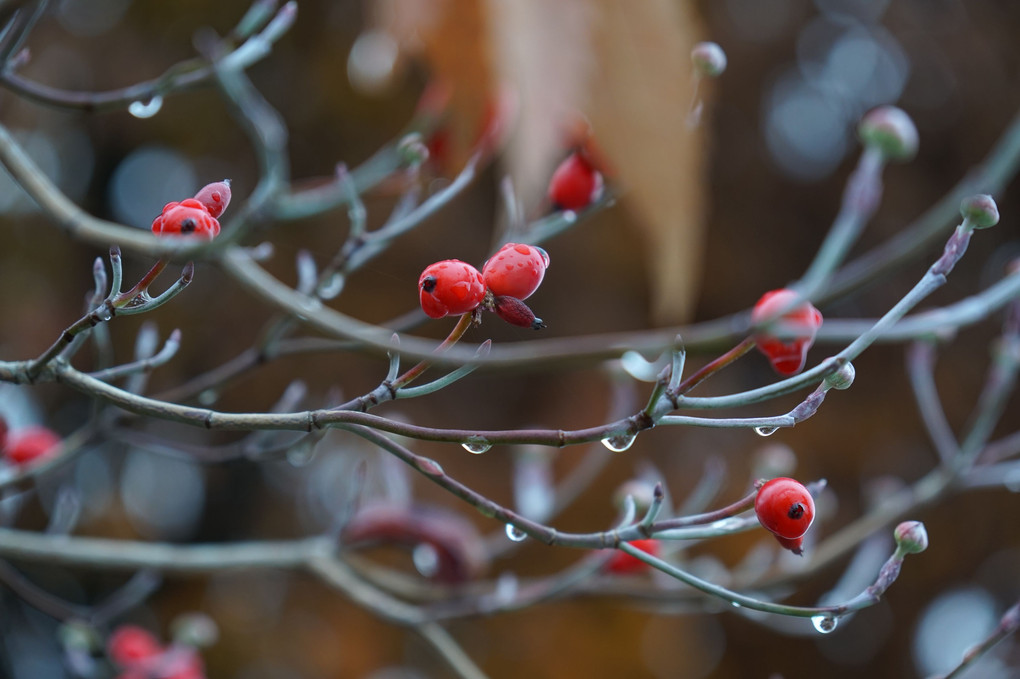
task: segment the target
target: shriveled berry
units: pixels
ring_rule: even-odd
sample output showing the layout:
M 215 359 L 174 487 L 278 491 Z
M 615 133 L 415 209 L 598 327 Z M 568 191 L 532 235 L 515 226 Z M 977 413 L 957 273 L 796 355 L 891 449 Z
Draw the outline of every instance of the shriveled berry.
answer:
M 549 264 L 549 257 L 544 249 L 526 244 L 507 243 L 484 264 L 482 271 L 484 280 L 490 291 L 497 296 L 507 295 L 523 300 L 531 296 L 540 285 L 544 278 L 545 271 Z
M 509 323 L 516 326 L 538 330 L 547 327 L 541 319 L 536 317 L 532 310 L 521 300 L 510 296 L 495 296 L 493 300 L 493 309 L 500 318 Z
M 793 478 L 779 477 L 766 482 L 758 491 L 755 502 L 755 511 L 760 524 L 781 539 L 792 540 L 802 537 L 807 531 L 813 522 L 815 510 L 813 499 L 805 486 Z
M 578 210 L 587 206 L 600 196 L 603 186 L 603 181 L 601 173 L 593 167 L 583 155 L 575 152 L 565 159 L 555 170 L 549 184 L 548 195 L 553 204 L 564 210 Z
M 129 668 L 157 656 L 163 652 L 162 646 L 152 634 L 143 628 L 132 625 L 122 625 L 116 629 L 107 642 L 107 655 L 119 666 Z
M 647 564 L 636 557 L 621 550 L 616 550 L 606 565 L 607 572 L 619 575 L 635 574 L 645 572 L 650 568 Z M 661 553 L 661 544 L 659 540 L 653 538 L 630 541 L 628 544 L 652 556 L 659 557 Z
M 470 312 L 479 306 L 484 298 L 486 289 L 481 273 L 474 267 L 460 260 L 452 259 L 438 262 L 428 266 L 422 273 L 418 282 L 420 301 L 423 310 L 430 318 L 441 318 L 447 315 L 459 315 Z
M 219 182 L 211 183 L 202 188 L 195 196 L 194 198 L 204 205 L 210 215 L 214 218 L 219 218 L 229 204 L 231 197 L 230 180 L 228 179 Z
M 61 438 L 54 432 L 44 427 L 35 426 L 11 432 L 3 451 L 4 457 L 10 462 L 17 465 L 26 465 L 46 456 L 61 443 Z
M 152 231 L 157 235 L 192 235 L 211 240 L 220 233 L 220 225 L 217 219 L 213 217 L 203 203 L 196 199 L 192 198 L 177 202 L 167 203 L 162 212 L 152 223 Z
M 785 376 L 794 375 L 802 369 L 806 361 L 807 352 L 813 344 L 817 331 L 823 322 L 822 314 L 808 301 L 797 302 L 799 296 L 790 289 L 777 289 L 764 294 L 755 305 L 751 317 L 752 323 L 758 325 L 773 319 L 768 328 L 755 333 L 754 340 L 757 347 L 770 361 L 776 372 Z M 777 319 L 775 314 L 781 314 Z

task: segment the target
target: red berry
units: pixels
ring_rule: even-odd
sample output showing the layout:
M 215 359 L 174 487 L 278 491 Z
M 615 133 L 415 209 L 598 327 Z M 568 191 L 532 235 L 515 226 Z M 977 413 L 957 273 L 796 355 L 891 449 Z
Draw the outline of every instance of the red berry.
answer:
M 495 296 L 493 300 L 493 309 L 498 316 L 505 321 L 515 326 L 539 330 L 547 327 L 541 319 L 536 317 L 530 308 L 523 302 L 515 297 L 505 296 Z
M 46 428 L 37 426 L 23 429 L 19 431 L 12 432 L 8 438 L 4 451 L 4 455 L 8 461 L 18 465 L 26 465 L 44 457 L 60 444 L 61 439 L 57 434 Z
M 211 240 L 220 233 L 220 225 L 216 218 L 211 215 L 203 203 L 196 199 L 192 198 L 177 202 L 167 203 L 162 212 L 152 223 L 152 231 L 157 235 L 195 235 Z
M 418 283 L 421 307 L 430 318 L 439 318 L 449 315 L 460 315 L 471 311 L 478 307 L 484 299 L 486 288 L 481 274 L 475 267 L 456 259 L 439 261 L 429 266 L 422 272 Z
M 550 181 L 548 193 L 550 200 L 558 207 L 565 210 L 578 210 L 587 206 L 601 195 L 603 184 L 602 175 L 579 153 L 573 153 L 555 169 Z
M 163 653 L 162 647 L 155 637 L 145 629 L 131 625 L 122 625 L 116 629 L 107 641 L 107 652 L 110 658 L 118 665 L 122 667 L 131 667 Z
M 211 183 L 202 188 L 195 196 L 194 198 L 204 205 L 210 215 L 214 218 L 218 218 L 228 206 L 231 198 L 230 180 L 223 180 L 225 181 Z
M 814 519 L 814 504 L 813 499 L 805 486 L 792 478 L 779 477 L 766 482 L 759 490 L 755 502 L 755 511 L 760 524 L 781 539 L 794 540 L 802 537 L 808 530 Z
M 755 333 L 754 340 L 757 347 L 769 360 L 777 373 L 787 376 L 797 374 L 805 364 L 807 352 L 813 344 L 816 333 L 823 321 L 822 314 L 808 301 L 796 302 L 799 298 L 798 294 L 789 289 L 778 289 L 766 293 L 754 306 L 751 317 L 752 323 L 757 325 L 772 319 L 773 321 L 766 330 Z M 778 313 L 783 313 L 778 318 L 774 317 Z
M 483 265 L 482 275 L 490 291 L 496 296 L 506 295 L 522 300 L 532 295 L 541 283 L 550 260 L 546 251 L 541 248 L 525 244 L 507 243 Z
M 650 568 L 647 564 L 636 557 L 621 550 L 616 550 L 606 565 L 606 570 L 611 573 L 620 575 L 642 573 Z M 652 556 L 659 557 L 661 552 L 661 545 L 658 539 L 649 538 L 630 541 L 630 545 Z

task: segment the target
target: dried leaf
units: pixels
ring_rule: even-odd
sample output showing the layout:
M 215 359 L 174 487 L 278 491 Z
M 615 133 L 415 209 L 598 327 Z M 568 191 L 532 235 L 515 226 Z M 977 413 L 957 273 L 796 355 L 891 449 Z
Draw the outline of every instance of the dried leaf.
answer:
M 624 190 L 624 201 L 634 209 L 644 232 L 655 318 L 661 322 L 683 321 L 691 317 L 701 271 L 703 208 L 702 138 L 684 124 L 693 87 L 689 53 L 696 41 L 696 23 L 691 5 L 670 0 L 600 0 L 594 34 L 595 53 L 599 61 L 597 84 L 590 89 L 591 105 L 588 110 L 596 141 L 614 169 L 616 182 Z
M 487 125 L 487 119 L 493 115 L 494 90 L 485 11 L 481 0 L 377 0 L 372 6 L 375 26 L 393 35 L 405 53 L 421 55 L 427 63 L 431 78 L 435 80 L 435 88 L 447 90 L 445 141 L 449 164 L 459 169 L 466 161 Z

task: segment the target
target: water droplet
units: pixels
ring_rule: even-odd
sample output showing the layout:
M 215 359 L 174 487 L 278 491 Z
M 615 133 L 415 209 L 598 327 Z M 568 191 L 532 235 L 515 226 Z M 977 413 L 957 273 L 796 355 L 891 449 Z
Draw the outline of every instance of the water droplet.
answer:
M 571 210 L 561 212 L 561 218 L 567 223 L 572 223 L 576 222 L 577 218 L 577 213 Z
M 607 437 L 601 441 L 604 446 L 611 451 L 616 452 L 623 452 L 630 448 L 636 439 L 636 434 L 625 433 L 619 435 Z
M 99 319 L 100 322 L 106 322 L 111 320 L 113 316 L 113 310 L 108 304 L 104 303 L 95 309 L 94 312 L 95 317 Z
M 437 573 L 439 569 L 439 555 L 435 548 L 430 543 L 421 543 L 415 547 L 412 553 L 412 558 L 415 568 L 423 577 L 430 578 L 434 577 Z
M 471 436 L 466 442 L 462 443 L 462 447 L 468 452 L 476 455 L 484 453 L 491 449 L 492 444 L 482 437 L 476 436 Z
M 206 389 L 199 393 L 198 398 L 199 403 L 204 406 L 210 406 L 216 403 L 220 396 L 219 391 L 215 389 Z
M 742 608 L 741 604 L 735 601 L 731 601 L 731 606 L 735 608 Z
M 139 101 L 135 101 L 130 104 L 128 110 L 131 115 L 137 118 L 142 119 L 150 118 L 157 114 L 161 109 L 163 104 L 163 98 L 159 95 L 155 95 L 147 102 Z
M 294 467 L 303 467 L 310 463 L 314 458 L 317 439 L 311 436 L 305 436 L 286 451 L 286 460 Z
M 522 542 L 527 538 L 527 534 L 512 524 L 508 523 L 505 528 L 506 535 L 512 542 Z
M 754 429 L 755 433 L 762 437 L 766 437 L 770 436 L 775 433 L 778 429 L 778 427 L 766 427 L 755 427 Z
M 836 617 L 829 614 L 824 614 L 811 617 L 811 621 L 814 627 L 819 633 L 826 634 L 830 633 L 836 629 L 838 621 Z
M 319 297 L 323 299 L 333 299 L 338 296 L 344 287 L 345 279 L 343 275 L 339 273 L 334 273 L 319 287 L 318 292 Z

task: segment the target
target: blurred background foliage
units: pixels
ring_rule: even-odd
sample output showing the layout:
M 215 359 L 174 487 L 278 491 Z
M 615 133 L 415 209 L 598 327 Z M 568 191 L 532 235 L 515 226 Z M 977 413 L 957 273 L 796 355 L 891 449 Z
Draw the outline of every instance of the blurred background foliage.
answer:
M 488 2 L 481 0 L 304 1 L 295 27 L 249 75 L 287 123 L 293 177 L 329 177 L 338 161 L 353 167 L 403 130 L 429 84 L 449 83 L 449 153 L 433 166 L 433 189 L 458 171 L 495 101 L 517 112 L 499 158 L 464 196 L 353 277 L 335 307 L 367 322 L 383 322 L 416 307 L 415 282 L 424 265 L 450 256 L 481 264 L 504 217 L 498 182 L 512 175 L 529 219 L 548 211 L 542 192 L 576 111 L 585 114 L 611 166 L 620 201 L 547 244 L 553 263 L 532 305 L 554 336 L 642 329 L 680 320 L 706 320 L 748 307 L 763 293 L 801 274 L 825 234 L 856 156 L 854 122 L 874 104 L 895 103 L 911 113 L 922 136 L 917 159 L 887 169 L 884 201 L 855 253 L 887 241 L 985 156 L 1020 106 L 1020 4 L 998 0 L 795 0 Z M 450 626 L 465 650 L 493 676 L 801 677 L 922 676 L 955 661 L 1020 595 L 1016 494 L 999 490 L 964 495 L 914 516 L 927 524 L 932 548 L 911 562 L 884 602 L 822 637 L 803 621 L 645 610 L 608 597 L 573 600 Z M 370 460 L 375 493 L 465 508 L 415 480 L 351 437 L 333 432 L 312 461 L 199 465 L 106 441 L 39 489 L 17 516 L 18 526 L 44 527 L 57 484 L 72 477 L 85 498 L 82 533 L 185 542 L 287 537 L 327 529 L 344 508 L 355 458 Z M 827 534 L 862 513 L 875 489 L 914 480 L 936 461 L 912 402 L 900 346 L 878 345 L 859 358 L 854 388 L 833 395 L 814 419 L 765 441 L 749 431 L 656 430 L 643 434 L 555 524 L 565 530 L 596 530 L 611 521 L 613 489 L 651 464 L 662 472 L 678 504 L 696 487 L 707 463 L 725 465 L 724 502 L 747 491 L 763 446 L 785 445 L 796 454 L 799 479 L 828 478 L 815 531 Z M 2 119 L 67 195 L 94 215 L 145 228 L 163 205 L 223 176 L 233 178 L 235 197 L 248 194 L 257 179 L 254 155 L 214 87 L 168 97 L 154 117 L 58 111 L 0 91 Z M 448 671 L 417 638 L 390 627 L 300 574 L 230 574 L 170 580 L 133 618 L 159 631 L 179 611 L 202 609 L 220 623 L 221 639 L 205 656 L 210 678 L 441 677 Z M 193 54 L 192 37 L 202 26 L 226 33 L 247 8 L 246 2 L 66 0 L 34 32 L 24 76 L 71 90 L 108 90 L 153 77 Z M 6 175 L 0 177 L 0 346 L 6 358 L 35 357 L 80 313 L 94 258 L 105 253 L 62 237 Z M 539 372 L 480 372 L 428 399 L 386 406 L 384 414 L 423 424 L 457 427 L 590 426 L 606 421 L 610 398 L 607 370 L 564 366 Z M 162 336 L 177 326 L 185 332 L 181 353 L 152 377 L 156 393 L 238 355 L 273 316 L 210 266 L 199 266 L 193 286 L 155 316 Z M 351 397 L 373 388 L 385 372 L 384 358 L 356 353 L 289 357 L 259 368 L 202 402 L 229 411 L 267 410 L 291 380 L 302 379 L 319 399 L 335 386 Z M 4 590 L 0 671 L 16 677 L 62 677 L 52 623 Z M 990 321 L 948 340 L 935 373 L 951 424 L 962 427 L 979 392 L 997 323 Z M 1020 252 L 1013 184 L 998 200 L 1004 223 L 981 237 L 931 305 L 950 303 L 992 282 Z M 343 210 L 259 232 L 276 247 L 268 270 L 291 284 L 299 248 L 327 262 L 347 232 Z M 415 450 L 440 460 L 447 472 L 500 502 L 511 502 L 512 449 L 469 457 L 458 447 L 416 443 Z M 65 434 L 86 416 L 90 403 L 62 387 L 45 385 L 26 391 L 0 390 L 4 410 L 13 422 L 43 421 Z M 901 297 L 935 255 L 935 251 L 821 310 L 828 316 L 876 317 Z M 703 84 L 704 126 L 691 134 L 685 123 L 692 85 L 687 53 L 702 38 L 722 44 L 730 67 L 719 81 Z M 90 601 L 125 576 L 34 566 L 24 572 L 69 600 Z M 489 573 L 546 574 L 579 558 L 576 552 L 526 543 Z M 772 380 L 766 361 L 752 354 L 706 385 L 707 394 L 750 388 Z M 736 563 L 769 536 L 757 531 L 696 548 L 705 568 Z M 365 197 L 371 226 L 384 220 L 401 187 L 384 187 Z M 791 601 L 810 605 L 835 585 L 837 567 L 805 583 Z M 140 321 L 121 317 L 110 328 L 118 356 L 129 356 Z M 513 343 L 531 334 L 488 320 L 470 339 Z M 178 442 L 203 442 L 207 433 L 155 422 L 147 430 Z M 555 452 L 558 474 L 574 466 L 582 450 Z M 443 337 L 449 325 L 440 320 L 420 327 L 423 335 Z M 128 257 L 127 276 L 142 274 L 151 263 Z M 1003 425 L 1016 425 L 1020 403 L 1014 395 Z M 753 412 L 773 415 L 797 403 L 791 399 Z M 994 658 L 973 676 L 1002 676 Z M 410 568 L 408 555 L 382 554 L 388 562 Z M 477 516 L 481 530 L 501 533 L 502 527 Z M 815 362 L 838 348 L 819 346 L 810 355 Z

